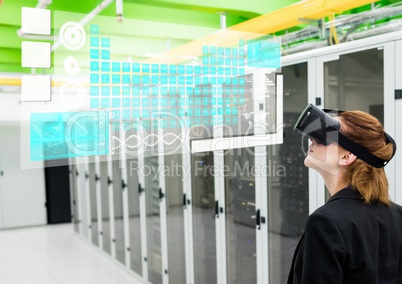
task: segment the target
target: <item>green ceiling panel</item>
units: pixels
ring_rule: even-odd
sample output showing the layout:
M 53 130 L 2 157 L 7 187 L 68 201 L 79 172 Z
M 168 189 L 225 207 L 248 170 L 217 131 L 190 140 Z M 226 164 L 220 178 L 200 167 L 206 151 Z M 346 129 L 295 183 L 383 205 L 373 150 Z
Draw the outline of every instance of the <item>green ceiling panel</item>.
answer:
M 20 38 L 19 38 L 14 27 L 10 26 L 0 26 L 0 48 L 21 48 L 21 42 L 24 41 Z
M 17 63 L 14 64 L 0 63 L 0 73 L 16 72 L 17 73 L 30 73 L 32 69 L 26 68 L 21 67 L 21 65 Z
M 0 63 L 12 63 L 21 64 L 21 53 L 20 49 L 3 49 L 1 50 Z

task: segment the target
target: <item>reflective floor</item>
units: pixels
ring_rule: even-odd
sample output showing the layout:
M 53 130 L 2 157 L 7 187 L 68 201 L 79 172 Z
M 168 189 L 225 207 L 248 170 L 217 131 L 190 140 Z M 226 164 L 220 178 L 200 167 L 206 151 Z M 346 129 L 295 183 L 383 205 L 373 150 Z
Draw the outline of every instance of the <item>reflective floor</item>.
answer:
M 142 282 L 136 280 L 133 276 L 104 256 L 93 247 L 82 240 L 74 232 L 71 224 L 66 225 L 57 225 L 8 230 L 0 230 L 0 283 L 15 284 L 27 283 L 34 284 L 129 284 L 138 284 Z

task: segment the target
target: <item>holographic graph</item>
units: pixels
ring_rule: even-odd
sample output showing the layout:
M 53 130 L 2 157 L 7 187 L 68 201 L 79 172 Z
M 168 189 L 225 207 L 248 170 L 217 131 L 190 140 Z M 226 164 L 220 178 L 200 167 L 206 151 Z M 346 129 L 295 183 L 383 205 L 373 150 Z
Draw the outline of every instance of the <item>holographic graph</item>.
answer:
M 275 72 L 280 66 L 280 43 L 267 39 L 266 35 L 250 36 L 243 33 L 234 33 L 225 39 L 218 37 L 217 41 L 199 41 L 195 49 L 196 56 L 183 53 L 175 55 L 173 62 L 166 62 L 159 55 L 170 50 L 137 44 L 142 39 L 132 39 L 128 36 L 123 42 L 120 35 L 109 34 L 109 27 L 115 24 L 115 17 L 96 16 L 88 25 L 81 25 L 79 19 L 86 15 L 56 11 L 54 15 L 54 30 L 58 31 L 60 42 L 55 42 L 56 48 L 54 54 L 55 74 L 66 76 L 61 86 L 53 97 L 60 100 L 65 109 L 78 111 L 51 111 L 53 100 L 48 104 L 50 112 L 30 112 L 30 160 L 34 161 L 106 154 L 124 147 L 129 150 L 141 148 L 141 146 L 154 147 L 161 143 L 167 146 L 184 143 L 183 129 L 201 125 L 210 136 L 205 138 L 212 138 L 214 126 L 227 125 L 236 129 L 233 135 L 253 135 L 253 128 L 258 123 L 266 126 L 266 133 L 275 132 L 278 123 L 277 114 L 281 110 L 276 108 Z M 139 135 L 133 131 L 122 138 L 118 133 L 134 122 L 140 124 L 146 135 Z M 142 22 L 126 19 L 120 26 L 121 30 L 128 30 Z M 77 100 L 71 100 L 68 91 L 76 93 Z M 165 37 L 161 31 L 160 38 Z

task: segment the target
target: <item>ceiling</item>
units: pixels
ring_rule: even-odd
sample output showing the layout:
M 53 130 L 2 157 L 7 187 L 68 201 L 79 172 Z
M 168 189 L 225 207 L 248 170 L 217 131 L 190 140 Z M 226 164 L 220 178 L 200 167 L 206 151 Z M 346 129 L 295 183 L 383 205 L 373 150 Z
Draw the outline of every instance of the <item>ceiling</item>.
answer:
M 220 17 L 219 13 L 224 12 L 226 16 L 226 23 L 227 27 L 238 24 L 297 2 L 296 0 L 269 1 L 253 0 L 222 0 L 218 1 L 212 0 L 195 1 L 191 0 L 123 0 L 123 11 L 124 19 L 137 19 L 161 24 L 166 22 L 168 37 L 176 46 L 191 41 L 202 35 L 220 28 Z M 0 72 L 16 72 L 21 73 L 32 72 L 29 68 L 21 68 L 21 43 L 24 39 L 20 38 L 17 33 L 21 26 L 21 7 L 34 7 L 38 4 L 38 0 L 4 0 L 0 7 Z M 70 0 L 54 0 L 46 7 L 53 12 L 62 11 L 87 14 L 99 5 L 101 0 L 74 1 Z M 136 28 L 122 31 L 117 24 L 108 32 L 127 36 L 140 38 L 144 41 L 152 40 L 151 23 L 146 27 Z M 116 13 L 116 5 L 112 3 L 98 15 L 115 17 Z M 176 34 L 171 32 L 175 29 L 175 24 L 182 26 L 196 26 L 186 31 Z
M 100 12 L 99 16 L 109 16 L 108 34 L 113 35 L 116 48 L 116 53 L 126 60 L 128 55 L 135 60 L 144 60 L 144 53 L 153 53 L 153 50 L 187 46 L 187 51 L 193 47 L 188 43 L 193 43 L 202 38 L 203 40 L 220 29 L 220 13 L 224 13 L 226 17 L 226 24 L 228 28 L 235 26 L 237 30 L 257 32 L 261 35 L 293 30 L 295 26 L 302 27 L 302 19 L 312 19 L 311 23 L 303 25 L 313 28 L 312 23 L 331 14 L 338 13 L 353 14 L 372 9 L 374 6 L 364 5 L 372 1 L 362 0 L 353 0 L 326 1 L 306 0 L 302 1 L 292 0 L 218 0 L 205 0 L 201 1 L 189 0 L 123 0 L 123 23 L 119 24 L 116 17 L 116 5 L 114 0 L 110 5 Z M 35 7 L 39 4 L 37 0 L 0 0 L 0 73 L 30 73 L 31 68 L 21 68 L 21 42 L 28 39 L 20 38 L 17 33 L 21 26 L 21 7 Z M 78 13 L 72 20 L 78 21 L 97 7 L 102 0 L 39 0 L 41 2 L 51 2 L 46 8 L 52 11 L 54 28 L 52 35 L 57 37 L 60 26 L 60 17 L 56 16 L 65 13 Z M 400 0 L 373 0 L 378 7 L 402 1 Z M 78 52 L 75 56 L 79 59 L 89 55 Z M 42 71 L 51 74 L 55 74 L 53 69 Z M 68 54 L 58 50 L 58 54 L 62 54 L 64 59 Z M 59 66 L 56 61 L 53 55 L 53 66 Z M 82 60 L 87 66 L 82 67 L 88 68 L 89 60 Z M 138 54 L 133 53 L 133 45 Z M 48 42 L 55 43 L 52 37 Z

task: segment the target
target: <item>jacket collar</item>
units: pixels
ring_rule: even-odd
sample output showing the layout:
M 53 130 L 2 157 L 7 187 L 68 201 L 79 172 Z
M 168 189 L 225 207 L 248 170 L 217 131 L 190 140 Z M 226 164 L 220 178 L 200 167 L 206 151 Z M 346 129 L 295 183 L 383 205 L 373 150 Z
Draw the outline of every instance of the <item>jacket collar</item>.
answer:
M 336 193 L 332 196 L 331 196 L 327 202 L 330 202 L 334 200 L 341 199 L 362 199 L 362 196 L 360 192 L 356 189 L 355 189 L 351 186 L 347 186 Z

